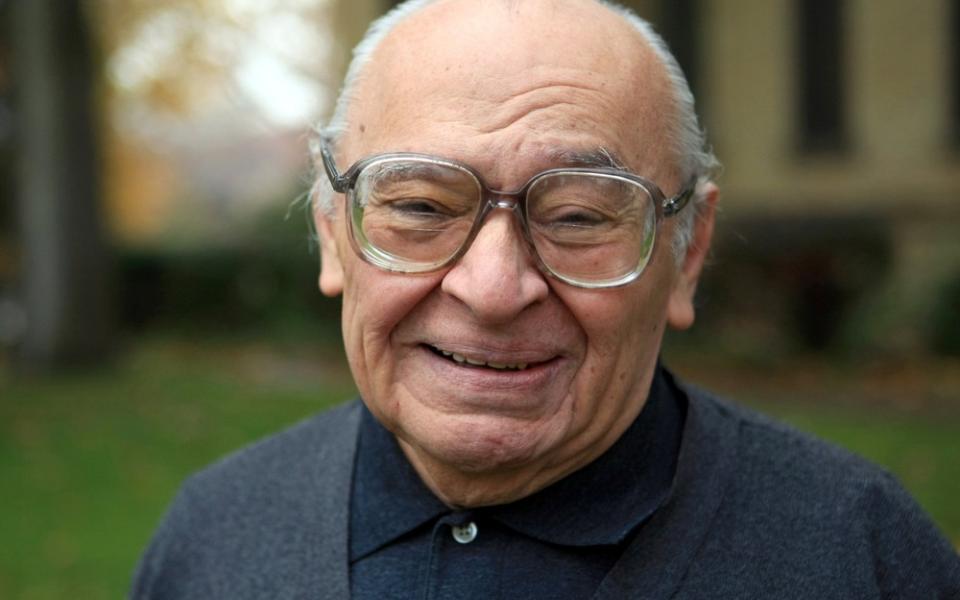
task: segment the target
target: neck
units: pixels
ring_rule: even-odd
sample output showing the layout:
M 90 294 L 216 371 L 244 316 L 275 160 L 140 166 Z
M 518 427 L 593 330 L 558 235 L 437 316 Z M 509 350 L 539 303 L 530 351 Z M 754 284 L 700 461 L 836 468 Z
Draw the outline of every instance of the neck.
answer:
M 459 509 L 508 504 L 533 494 L 591 463 L 610 448 L 624 432 L 633 419 L 623 419 L 624 428 L 612 428 L 606 435 L 587 447 L 573 449 L 561 460 L 553 462 L 541 461 L 510 468 L 496 468 L 484 470 L 467 470 L 437 459 L 418 447 L 398 438 L 399 446 L 423 482 L 434 495 L 451 508 Z

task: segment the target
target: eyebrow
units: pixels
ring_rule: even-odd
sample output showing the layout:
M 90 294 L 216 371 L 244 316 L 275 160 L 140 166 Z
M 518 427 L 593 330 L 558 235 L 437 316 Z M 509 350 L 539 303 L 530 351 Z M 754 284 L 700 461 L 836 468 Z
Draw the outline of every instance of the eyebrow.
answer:
M 599 168 L 609 168 L 623 171 L 627 170 L 622 160 L 614 153 L 603 147 L 598 147 L 591 150 L 557 150 L 551 153 L 551 161 L 557 163 L 567 166 L 574 167 Z

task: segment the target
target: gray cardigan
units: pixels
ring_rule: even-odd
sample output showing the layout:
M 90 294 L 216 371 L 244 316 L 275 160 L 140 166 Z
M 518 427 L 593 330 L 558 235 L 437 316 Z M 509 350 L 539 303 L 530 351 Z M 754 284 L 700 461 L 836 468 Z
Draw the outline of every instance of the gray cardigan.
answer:
M 812 599 L 889 598 L 960 599 L 960 557 L 900 485 L 887 473 L 851 454 L 700 391 L 684 387 L 690 401 L 672 498 L 643 526 L 598 590 L 596 598 L 739 598 Z M 348 505 L 359 414 L 356 401 L 310 419 L 224 459 L 190 478 L 181 490 L 140 562 L 130 597 L 136 599 L 349 598 Z

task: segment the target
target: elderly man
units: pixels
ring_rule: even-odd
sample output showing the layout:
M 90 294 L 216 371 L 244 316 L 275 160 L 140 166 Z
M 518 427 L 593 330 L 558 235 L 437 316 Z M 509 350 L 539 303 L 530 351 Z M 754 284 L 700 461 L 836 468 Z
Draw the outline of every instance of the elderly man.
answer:
M 363 401 L 333 410 L 223 460 L 187 482 L 140 564 L 134 598 L 960 598 L 960 559 L 913 501 L 888 475 L 845 453 L 679 383 L 657 361 L 664 330 L 692 325 L 694 292 L 711 238 L 718 192 L 710 178 L 715 162 L 702 140 L 689 90 L 674 60 L 646 23 L 621 9 L 591 0 L 413 0 L 374 25 L 358 49 L 332 123 L 315 147 L 324 173 L 314 193 L 322 253 L 321 291 L 342 297 L 346 353 Z

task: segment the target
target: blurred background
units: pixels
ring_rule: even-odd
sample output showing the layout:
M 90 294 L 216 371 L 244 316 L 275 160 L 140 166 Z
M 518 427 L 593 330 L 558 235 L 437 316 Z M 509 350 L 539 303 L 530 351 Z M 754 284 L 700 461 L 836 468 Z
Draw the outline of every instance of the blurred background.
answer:
M 116 598 L 124 593 L 137 558 L 183 477 L 224 453 L 353 394 L 339 341 L 338 302 L 322 298 L 316 288 L 317 265 L 303 199 L 312 175 L 306 147 L 310 126 L 329 114 L 350 50 L 371 20 L 395 4 L 386 0 L 0 0 L 0 537 L 0 598 Z M 666 341 L 665 360 L 679 373 L 870 457 L 895 472 L 960 548 L 960 73 L 960 0 L 637 0 L 629 3 L 662 31 L 691 80 L 705 128 L 725 168 L 717 245 L 700 294 L 697 326 Z

